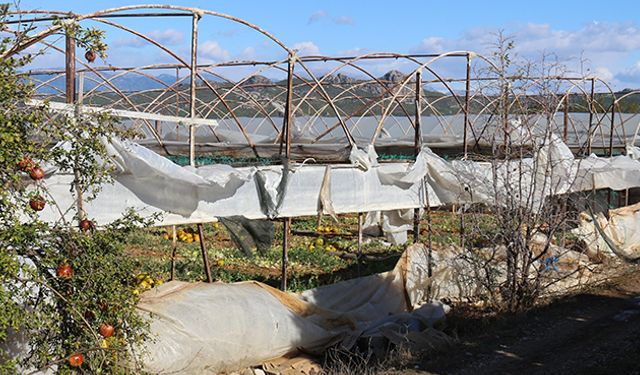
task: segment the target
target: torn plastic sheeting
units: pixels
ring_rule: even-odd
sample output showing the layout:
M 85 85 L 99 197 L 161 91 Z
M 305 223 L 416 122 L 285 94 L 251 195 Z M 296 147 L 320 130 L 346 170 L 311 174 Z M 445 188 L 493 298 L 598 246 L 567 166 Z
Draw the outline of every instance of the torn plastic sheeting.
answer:
M 275 227 L 273 222 L 268 220 L 250 220 L 240 216 L 220 217 L 220 222 L 224 225 L 229 235 L 238 248 L 248 257 L 253 257 L 253 247 L 255 247 L 258 253 L 265 254 L 272 246 L 275 235 Z
M 567 146 L 554 134 L 541 143 L 534 157 L 511 161 L 496 161 L 494 164 L 462 160 L 449 162 L 444 160 L 426 147 L 422 149 L 415 162 L 402 172 L 378 172 L 383 184 L 392 184 L 402 188 L 408 188 L 425 179 L 440 202 L 456 204 L 477 202 L 492 205 L 496 204 L 500 205 L 507 196 L 504 192 L 520 190 L 524 193 L 516 203 L 528 206 L 535 211 L 541 207 L 547 196 L 564 193 L 568 191 L 576 174 L 573 155 Z M 529 197 L 534 198 L 531 204 Z
M 483 203 L 500 206 L 507 197 L 504 192 L 522 190 L 521 202 L 536 212 L 548 196 L 595 188 L 621 189 L 640 186 L 640 163 L 628 157 L 576 159 L 558 137 L 553 137 L 537 151 L 535 158 L 505 162 L 496 165 L 498 180 L 494 183 L 492 164 L 469 161 L 445 161 L 427 148 L 423 148 L 416 163 L 384 163 L 364 171 L 355 166 L 334 166 L 331 170 L 329 193 L 335 214 L 420 208 L 426 205 L 425 189 L 429 196 L 429 203 L 433 208 L 446 204 Z M 103 224 L 116 220 L 130 207 L 143 215 L 164 214 L 158 225 L 165 225 L 212 221 L 219 217 L 240 215 L 250 219 L 277 217 L 313 216 L 317 214 L 326 170 L 326 166 L 312 165 L 293 166 L 283 179 L 283 166 L 270 166 L 239 168 L 220 165 L 197 168 L 177 166 L 163 157 L 139 145 L 113 140 L 110 151 L 120 173 L 115 176 L 115 183 L 102 185 L 96 199 L 85 204 L 88 216 Z M 54 222 L 60 219 L 60 212 L 64 212 L 68 221 L 73 220 L 75 200 L 69 189 L 74 176 L 58 173 L 45 178 L 44 184 L 61 209 L 48 205 L 40 214 L 43 220 Z M 534 204 L 528 203 L 531 196 Z
M 161 156 L 139 146 L 131 144 L 122 145 L 114 141 L 115 159 L 121 173 L 115 176 L 115 183 L 102 185 L 96 199 L 85 203 L 87 214 L 101 224 L 116 220 L 130 206 L 143 215 L 161 213 L 165 215 L 156 225 L 167 225 L 211 221 L 218 217 L 242 215 L 250 219 L 268 218 L 273 211 L 281 203 L 277 216 L 284 217 L 315 215 L 318 211 L 318 204 L 326 167 L 305 165 L 297 167 L 289 172 L 286 184 L 282 185 L 282 166 L 235 168 L 224 166 L 214 166 L 198 168 L 179 167 Z M 418 188 L 405 189 L 380 184 L 376 169 L 392 172 L 401 171 L 406 167 L 396 164 L 379 166 L 366 172 L 352 166 L 340 166 L 331 169 L 330 195 L 336 213 L 346 213 L 367 210 L 386 210 L 405 207 L 419 207 Z M 44 183 L 69 221 L 73 218 L 75 199 L 68 189 L 74 177 L 69 174 L 58 173 L 45 179 Z M 42 220 L 53 221 L 60 220 L 59 212 L 56 207 L 48 206 L 40 213 Z M 271 203 L 265 208 L 265 195 Z M 264 178 L 253 178 L 258 171 Z M 386 197 L 394 197 L 393 201 Z M 437 202 L 435 195 L 433 201 Z
M 419 303 L 429 298 L 433 300 L 446 299 L 462 301 L 474 301 L 496 295 L 494 291 L 487 290 L 492 286 L 497 287 L 508 280 L 506 263 L 507 251 L 506 246 L 498 246 L 474 249 L 473 254 L 455 245 L 432 250 L 432 274 L 429 278 L 428 259 L 429 255 L 428 250 L 408 252 L 406 286 L 410 299 Z M 565 292 L 580 285 L 584 285 L 609 276 L 591 271 L 593 264 L 585 254 L 552 244 L 547 247 L 547 237 L 540 233 L 531 239 L 529 246 L 532 254 L 539 257 L 529 271 L 532 278 L 540 277 L 546 295 Z M 491 273 L 491 282 L 484 277 L 488 269 Z M 542 252 L 546 247 L 546 253 Z M 424 245 L 413 245 L 419 247 Z
M 112 141 L 107 143 L 109 154 L 118 171 L 115 178 L 124 187 L 135 194 L 142 201 L 153 207 L 158 207 L 165 211 L 185 216 L 189 215 L 196 210 L 200 201 L 210 199 L 218 200 L 232 197 L 240 186 L 244 184 L 250 177 L 252 171 L 243 171 L 224 165 L 217 165 L 196 169 L 192 167 L 181 167 L 153 152 L 132 142 L 124 142 Z
M 155 373 L 208 373 L 232 370 L 258 364 L 294 351 L 319 352 L 331 345 L 340 343 L 348 347 L 365 332 L 372 333 L 379 326 L 406 321 L 408 312 L 419 305 L 410 297 L 416 294 L 406 289 L 407 270 L 413 269 L 406 262 L 423 259 L 407 256 L 413 251 L 410 247 L 393 270 L 385 273 L 350 280 L 309 290 L 299 294 L 286 293 L 257 282 L 197 284 L 172 281 L 143 294 L 138 306 L 141 313 L 149 318 L 153 339 L 144 344 L 147 354 L 143 361 L 145 370 Z M 421 309 L 418 319 L 431 322 L 445 315 L 442 305 L 434 304 Z
M 603 189 L 622 190 L 634 187 L 640 187 L 640 162 L 628 156 L 617 156 L 610 158 L 601 158 L 591 154 L 589 157 L 579 160 L 579 167 L 578 176 L 570 191 L 585 191 Z
M 492 205 L 516 204 L 526 207 L 534 212 L 539 210 L 545 202 L 547 197 L 571 191 L 580 167 L 572 153 L 559 137 L 552 135 L 538 145 L 538 149 L 532 157 L 519 160 L 497 161 L 493 164 L 467 161 L 453 161 L 448 173 L 458 180 L 460 187 L 455 190 L 463 198 L 461 203 L 470 203 L 477 202 Z M 640 168 L 640 163 L 635 167 Z
M 600 227 L 604 233 L 616 248 L 623 252 L 621 256 L 627 259 L 640 259 L 640 202 L 633 205 L 611 210 L 609 210 L 609 216 L 608 220 L 602 213 L 595 214 L 595 218 L 598 222 Z M 580 215 L 580 225 L 572 231 L 587 245 L 590 255 L 595 256 L 602 254 L 609 256 L 617 256 L 595 226 L 591 215 L 584 213 Z
M 333 207 L 333 203 L 331 199 L 331 165 L 327 165 L 325 170 L 321 187 L 318 205 L 318 212 L 327 214 L 331 216 L 334 220 L 338 220 Z
M 351 164 L 365 171 L 367 171 L 373 167 L 378 166 L 378 156 L 373 145 L 368 145 L 366 151 L 358 148 L 354 145 L 350 153 L 349 158 Z
M 255 179 L 255 183 L 259 197 L 260 206 L 262 211 L 268 219 L 272 219 L 278 216 L 279 211 L 284 201 L 287 189 L 289 177 L 289 165 L 288 160 L 284 159 L 282 170 L 257 170 L 254 175 Z M 278 184 L 275 183 L 276 179 L 273 175 L 277 176 Z
M 378 211 L 368 212 L 363 226 L 363 233 L 374 236 L 380 235 L 380 228 L 385 235 L 387 240 L 394 245 L 400 245 L 406 243 L 407 239 L 407 231 L 413 227 L 414 209 L 406 209 L 404 210 L 392 210 L 380 212 Z

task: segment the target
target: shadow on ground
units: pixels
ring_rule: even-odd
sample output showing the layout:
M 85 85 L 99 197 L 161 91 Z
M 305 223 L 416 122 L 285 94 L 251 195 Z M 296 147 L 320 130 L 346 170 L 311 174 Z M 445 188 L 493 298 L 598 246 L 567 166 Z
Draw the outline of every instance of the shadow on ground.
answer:
M 451 332 L 459 335 L 459 343 L 441 353 L 434 353 L 425 357 L 413 373 L 465 374 L 640 374 L 640 270 L 601 290 L 569 297 L 520 315 L 502 316 L 494 318 L 453 317 L 448 325 Z

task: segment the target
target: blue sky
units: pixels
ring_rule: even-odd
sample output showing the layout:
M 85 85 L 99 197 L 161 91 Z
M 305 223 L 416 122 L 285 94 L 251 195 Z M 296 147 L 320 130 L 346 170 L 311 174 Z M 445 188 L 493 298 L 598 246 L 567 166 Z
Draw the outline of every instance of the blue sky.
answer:
M 544 51 L 554 53 L 574 71 L 579 70 L 581 57 L 587 60 L 587 67 L 602 78 L 613 83 L 617 88 L 640 87 L 640 23 L 637 17 L 640 12 L 640 2 L 634 1 L 496 1 L 340 1 L 330 0 L 286 1 L 282 0 L 260 1 L 219 0 L 215 1 L 185 1 L 173 0 L 171 4 L 203 8 L 237 16 L 260 26 L 303 54 L 339 55 L 375 51 L 398 52 L 441 52 L 464 49 L 483 52 L 493 39 L 492 33 L 501 29 L 515 37 L 517 52 L 524 56 L 534 56 Z M 210 18 L 201 23 L 200 38 L 202 61 L 217 61 L 225 59 L 269 59 L 280 56 L 280 51 L 256 33 L 238 24 Z M 127 20 L 123 23 L 168 44 L 181 55 L 187 55 L 189 20 L 154 19 Z M 108 29 L 107 40 L 111 48 L 109 63 L 124 64 L 166 62 L 165 56 L 117 30 Z M 137 3 L 121 1 L 52 1 L 22 0 L 21 9 L 55 9 L 82 13 Z M 52 62 L 44 60 L 43 65 Z

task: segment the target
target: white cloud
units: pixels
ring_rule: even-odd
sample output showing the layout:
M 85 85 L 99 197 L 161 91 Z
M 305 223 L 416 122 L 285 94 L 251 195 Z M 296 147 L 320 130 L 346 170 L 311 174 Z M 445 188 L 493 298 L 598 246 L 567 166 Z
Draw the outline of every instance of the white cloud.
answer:
M 413 52 L 428 52 L 426 51 L 435 52 L 441 52 L 446 50 L 444 46 L 448 41 L 440 37 L 427 37 L 422 40 L 419 45 L 412 49 Z
M 184 39 L 184 34 L 180 31 L 171 28 L 164 30 L 154 30 L 146 33 L 146 36 L 155 41 L 166 46 L 171 46 L 181 44 Z M 114 46 L 119 47 L 140 47 L 150 45 L 152 44 L 139 37 L 135 36 L 130 38 L 121 38 L 114 41 Z
M 241 58 L 245 60 L 255 60 L 257 57 L 257 52 L 255 47 L 251 47 L 250 45 L 250 47 L 246 47 L 240 54 Z
M 139 47 L 143 46 L 149 43 L 144 40 L 141 38 L 135 37 L 133 38 L 122 38 L 115 40 L 112 44 L 113 46 L 118 47 Z
M 310 41 L 307 41 L 303 42 L 295 43 L 292 48 L 298 52 L 296 53 L 300 56 L 315 55 L 320 55 L 320 50 L 318 46 L 314 43 Z
M 314 23 L 328 16 L 328 14 L 326 11 L 322 10 L 319 10 L 310 15 L 310 16 L 307 23 L 310 24 Z
M 543 51 L 550 51 L 563 56 L 577 56 L 583 51 L 595 54 L 604 53 L 629 52 L 640 48 L 640 31 L 634 24 L 608 23 L 598 23 L 594 22 L 586 25 L 576 30 L 567 30 L 553 29 L 550 25 L 529 23 L 512 31 L 508 30 L 506 34 L 514 37 L 517 52 L 525 54 L 536 53 Z M 430 48 L 443 48 L 443 50 L 472 49 L 484 53 L 496 39 L 497 30 L 484 28 L 470 29 L 460 38 L 427 37 L 420 44 L 414 47 L 412 51 L 429 52 L 441 52 L 432 50 L 426 51 Z
M 365 54 L 375 52 L 373 51 L 365 48 L 357 47 L 355 48 L 354 48 L 343 50 L 338 51 L 336 55 L 339 56 L 357 56 Z
M 606 80 L 611 80 L 615 86 L 623 85 L 633 78 L 636 85 L 640 83 L 635 74 L 640 78 L 640 67 L 633 68 L 628 66 L 630 55 L 640 49 L 640 26 L 634 22 L 620 22 L 616 23 L 592 22 L 575 29 L 557 29 L 547 24 L 530 23 L 517 26 L 505 31 L 505 35 L 513 37 L 515 43 L 514 54 L 527 59 L 535 59 L 540 57 L 542 53 L 551 53 L 557 56 L 559 62 L 567 66 L 570 72 L 587 74 L 591 72 Z M 477 28 L 466 31 L 460 38 L 447 38 L 436 36 L 426 37 L 409 51 L 415 53 L 429 53 L 462 50 L 470 50 L 486 55 L 491 49 L 496 40 L 498 29 Z M 586 71 L 582 71 L 582 62 L 586 62 Z
M 152 31 L 147 34 L 150 38 L 159 42 L 163 44 L 170 45 L 176 45 L 182 43 L 184 38 L 184 34 L 180 31 L 171 28 L 163 31 L 156 30 Z
M 608 68 L 601 66 L 599 66 L 594 69 L 594 74 L 601 79 L 605 81 L 610 82 L 614 79 L 614 75 Z
M 353 26 L 355 25 L 355 21 L 352 17 L 346 16 L 340 16 L 336 18 L 335 17 L 334 21 L 336 24 L 343 25 L 349 25 Z
M 640 61 L 637 61 L 635 64 L 615 74 L 615 79 L 625 85 L 624 88 L 636 88 L 640 87 Z
M 226 61 L 230 59 L 230 53 L 226 50 L 221 47 L 217 41 L 210 40 L 199 44 L 198 51 L 200 56 L 202 56 L 198 59 L 204 63 L 218 62 L 222 61 Z
M 240 30 L 236 29 L 231 29 L 229 30 L 219 31 L 217 34 L 224 37 L 231 38 L 237 36 L 240 32 Z
M 57 68 L 64 65 L 64 52 L 60 52 L 50 47 L 38 43 L 28 47 L 21 52 L 20 55 L 31 55 L 33 59 L 29 65 L 29 68 L 33 69 L 46 68 Z

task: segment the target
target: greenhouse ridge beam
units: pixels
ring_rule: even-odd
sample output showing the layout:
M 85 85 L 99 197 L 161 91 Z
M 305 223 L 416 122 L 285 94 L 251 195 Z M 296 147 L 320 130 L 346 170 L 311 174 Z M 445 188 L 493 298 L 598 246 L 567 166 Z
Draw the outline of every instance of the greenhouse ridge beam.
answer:
M 112 14 L 108 14 L 100 16 L 102 18 L 120 18 L 143 17 L 188 17 L 192 16 L 192 13 L 179 13 L 132 13 Z M 20 24 L 40 22 L 45 22 L 58 20 L 63 19 L 73 19 L 79 16 L 75 14 L 71 15 L 66 14 L 53 17 L 42 17 L 26 19 L 9 20 L 4 22 L 6 24 Z
M 437 57 L 443 54 L 381 54 L 379 55 L 349 56 L 336 57 L 330 56 L 297 56 L 295 61 L 304 62 L 342 62 L 352 60 L 368 60 L 389 59 L 422 58 Z M 203 64 L 197 65 L 197 69 L 203 69 L 217 67 L 248 66 L 285 64 L 288 60 L 285 58 L 281 60 L 242 60 L 222 62 L 213 64 Z M 155 65 L 128 67 L 104 66 L 100 66 L 89 69 L 81 69 L 77 72 L 90 70 L 101 71 L 130 70 L 146 70 L 177 69 L 186 69 L 190 67 L 185 64 L 153 64 Z M 38 69 L 34 70 L 25 71 L 26 74 L 55 74 L 62 73 L 64 70 L 56 69 Z M 466 57 L 466 54 L 449 54 L 446 56 L 457 57 Z M 455 80 L 464 81 L 464 79 L 451 78 L 450 80 Z

